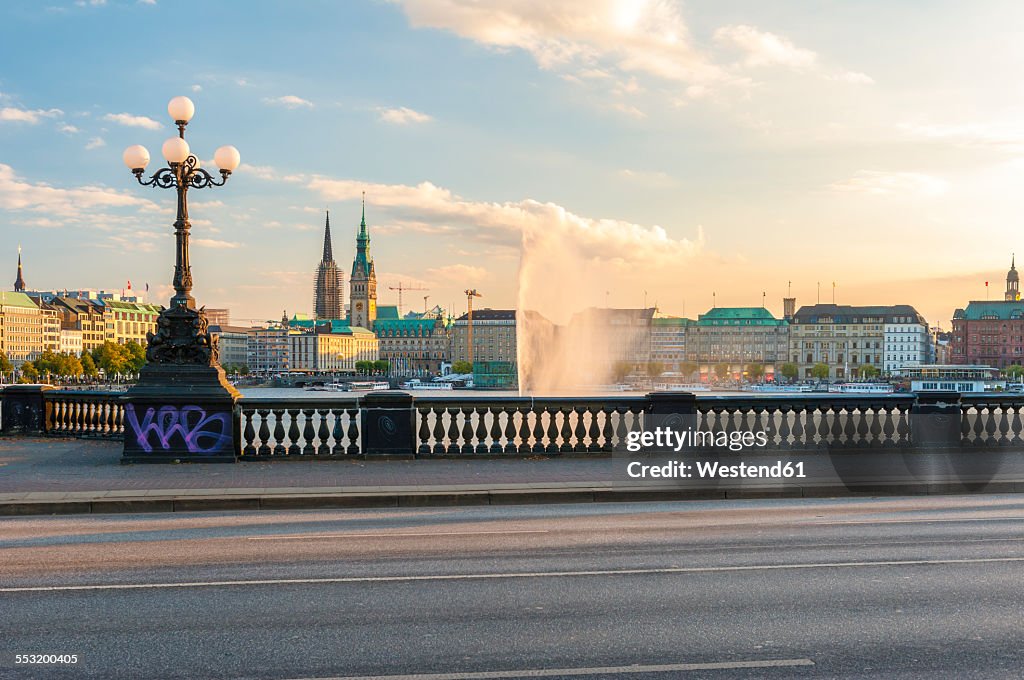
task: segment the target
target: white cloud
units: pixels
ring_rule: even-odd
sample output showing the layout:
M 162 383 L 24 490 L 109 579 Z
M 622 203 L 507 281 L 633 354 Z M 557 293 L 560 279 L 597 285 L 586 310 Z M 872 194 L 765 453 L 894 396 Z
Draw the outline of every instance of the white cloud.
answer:
M 11 166 L 0 163 L 0 209 L 16 211 L 22 210 L 69 217 L 80 217 L 98 209 L 121 208 L 138 208 L 157 211 L 157 206 L 152 202 L 127 193 L 100 186 L 84 186 L 69 188 L 60 188 L 41 183 L 31 183 L 17 176 Z
M 440 267 L 427 269 L 427 274 L 432 278 L 450 282 L 471 284 L 480 282 L 488 278 L 488 270 L 482 267 L 460 264 L 452 264 Z
M 938 141 L 968 147 L 989 147 L 1002 148 L 1013 153 L 1024 148 L 1024 126 L 1014 120 L 1013 122 L 980 122 L 949 124 L 907 123 L 898 126 L 901 131 L 914 138 Z
M 451 226 L 453 238 L 471 238 L 475 240 L 518 247 L 526 234 L 558 232 L 573 242 L 580 256 L 586 258 L 621 261 L 625 257 L 640 262 L 671 263 L 689 256 L 701 248 L 703 240 L 674 239 L 660 226 L 644 226 L 621 220 L 588 218 L 575 214 L 556 204 L 544 203 L 529 199 L 502 203 L 470 201 L 427 181 L 415 186 L 375 184 L 316 176 L 309 181 L 307 186 L 328 201 L 356 200 L 366 190 L 368 205 L 386 207 L 426 223 Z
M 270 98 L 265 98 L 263 102 L 274 105 L 280 105 L 290 109 L 294 109 L 303 107 L 310 108 L 314 106 L 312 102 L 294 95 L 285 95 L 280 97 Z M 239 83 L 244 85 L 244 82 Z
M 202 86 L 199 84 L 193 84 L 191 87 L 192 92 L 196 92 L 197 93 L 202 91 Z
M 55 108 L 45 110 L 41 109 L 31 110 L 22 109 L 14 107 L 5 107 L 0 109 L 0 121 L 15 122 L 25 122 L 31 124 L 35 124 L 39 123 L 41 119 L 58 117 L 63 115 L 63 111 Z
M 721 43 L 729 43 L 746 53 L 745 62 L 748 66 L 780 65 L 795 68 L 813 67 L 818 56 L 812 51 L 798 47 L 784 37 L 746 25 L 731 25 L 719 28 L 714 34 L 715 40 Z
M 380 115 L 380 120 L 393 124 L 404 125 L 412 123 L 424 123 L 432 120 L 432 116 L 404 107 L 396 108 L 383 108 L 379 109 Z
M 80 132 L 80 129 L 73 125 L 67 123 L 63 123 L 58 126 L 58 130 L 63 133 L 68 134 L 76 134 Z
M 157 4 L 157 0 L 138 0 L 138 4 L 148 5 L 150 6 L 154 6 Z
M 193 239 L 191 243 L 202 248 L 223 249 L 232 249 L 240 247 L 239 243 L 220 240 L 199 238 L 201 239 Z
M 641 184 L 654 187 L 667 187 L 677 184 L 676 180 L 668 174 L 660 171 L 647 171 L 627 169 L 622 169 L 617 173 L 620 178 Z
M 145 116 L 138 116 L 127 113 L 116 113 L 118 114 L 108 113 L 102 119 L 125 126 L 132 127 L 138 127 L 153 130 L 160 130 L 164 125 L 155 120 Z
M 848 179 L 830 184 L 829 188 L 834 191 L 848 193 L 856 193 L 869 195 L 922 196 L 928 197 L 940 195 L 948 190 L 949 184 L 946 180 L 922 173 L 861 170 Z
M 88 142 L 85 147 L 86 150 L 92 150 L 100 148 L 106 146 L 105 140 L 99 137 L 92 137 Z

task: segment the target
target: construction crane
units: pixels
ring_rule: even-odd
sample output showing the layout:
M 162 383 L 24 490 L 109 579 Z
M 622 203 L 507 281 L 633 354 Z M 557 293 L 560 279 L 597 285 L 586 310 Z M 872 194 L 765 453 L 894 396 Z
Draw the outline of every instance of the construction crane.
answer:
M 409 286 L 405 285 L 400 281 L 397 286 L 389 286 L 389 290 L 398 290 L 398 314 L 401 318 L 402 308 L 402 295 L 403 291 L 412 290 L 429 290 L 428 288 L 416 286 Z
M 467 335 L 468 357 L 468 361 L 471 366 L 473 365 L 473 327 L 472 323 L 473 319 L 473 297 L 483 297 L 476 289 L 468 289 L 464 291 L 467 296 L 467 305 L 468 309 L 467 320 Z

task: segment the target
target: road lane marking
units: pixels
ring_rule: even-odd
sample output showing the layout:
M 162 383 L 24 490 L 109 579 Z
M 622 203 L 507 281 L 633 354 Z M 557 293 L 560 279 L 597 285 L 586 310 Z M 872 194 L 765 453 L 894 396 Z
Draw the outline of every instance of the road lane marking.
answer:
M 247 537 L 247 540 L 298 540 L 332 538 L 378 538 L 401 537 L 424 537 L 457 536 L 498 535 L 527 534 L 547 534 L 549 530 L 506 530 L 504 531 L 479 531 L 412 533 L 378 533 L 374 534 L 360 533 L 318 534 L 296 535 L 266 536 Z
M 923 518 L 905 519 L 881 519 L 859 520 L 843 520 L 811 522 L 806 523 L 817 525 L 873 524 L 912 524 L 935 523 L 972 522 L 1003 521 L 1023 521 L 1024 517 L 982 517 L 978 518 L 943 518 L 927 519 Z
M 44 592 L 218 587 L 264 585 L 290 585 L 399 582 L 521 579 L 532 578 L 562 578 L 569 577 L 723 573 L 734 572 L 898 566 L 911 566 L 1006 563 L 1024 562 L 1024 557 L 870 561 L 827 563 L 810 563 L 767 565 L 747 565 L 708 567 L 674 567 L 637 569 L 540 572 L 376 576 L 368 576 L 214 581 L 46 586 L 0 587 L 0 593 Z
M 531 678 L 561 676 L 609 675 L 670 672 L 752 669 L 783 667 L 814 666 L 812 659 L 803 659 L 787 659 L 723 662 L 644 665 L 580 668 L 546 669 L 532 669 L 497 671 L 405 674 L 400 675 L 344 676 L 321 678 L 302 678 L 294 680 L 499 680 L 507 678 Z

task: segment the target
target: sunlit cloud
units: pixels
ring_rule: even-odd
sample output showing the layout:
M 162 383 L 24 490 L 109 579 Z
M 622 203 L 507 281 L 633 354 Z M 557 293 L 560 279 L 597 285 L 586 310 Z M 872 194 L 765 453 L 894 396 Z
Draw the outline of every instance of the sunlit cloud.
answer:
M 285 95 L 272 98 L 266 98 L 262 101 L 269 104 L 282 106 L 290 109 L 305 108 L 311 108 L 314 106 L 312 102 L 295 95 Z M 238 84 L 245 84 L 243 81 Z
M 0 109 L 0 121 L 11 122 L 22 122 L 32 124 L 38 124 L 42 119 L 59 117 L 63 115 L 63 111 L 57 108 L 28 110 L 15 107 L 4 107 Z
M 397 108 L 385 108 L 379 109 L 379 116 L 382 121 L 393 124 L 404 125 L 428 122 L 432 120 L 431 116 L 406 107 L 399 107 Z
M 108 113 L 102 119 L 121 125 L 131 127 L 138 127 L 151 130 L 158 130 L 164 126 L 154 119 L 144 116 L 140 116 L 127 113 Z
M 924 196 L 929 197 L 943 194 L 948 190 L 949 184 L 946 180 L 922 173 L 860 170 L 851 178 L 830 184 L 829 188 L 835 192 L 852 193 L 881 196 L 886 195 L 909 196 Z

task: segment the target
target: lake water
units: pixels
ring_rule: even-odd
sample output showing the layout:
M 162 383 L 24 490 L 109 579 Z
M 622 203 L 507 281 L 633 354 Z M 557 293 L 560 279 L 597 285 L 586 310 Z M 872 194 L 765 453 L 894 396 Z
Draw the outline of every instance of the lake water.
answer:
M 350 400 L 369 393 L 367 392 L 344 392 L 310 391 L 299 388 L 238 387 L 243 397 L 282 399 L 301 398 L 312 398 L 328 400 Z M 516 390 L 401 390 L 417 397 L 447 398 L 458 399 L 485 399 L 493 397 L 505 397 L 520 396 Z M 612 397 L 633 397 L 646 395 L 650 390 L 640 390 L 636 391 L 582 391 L 576 394 L 557 396 Z M 758 393 L 732 391 L 709 391 L 696 394 L 713 396 L 732 395 L 749 397 L 758 395 Z M 550 395 L 523 395 L 540 397 Z

